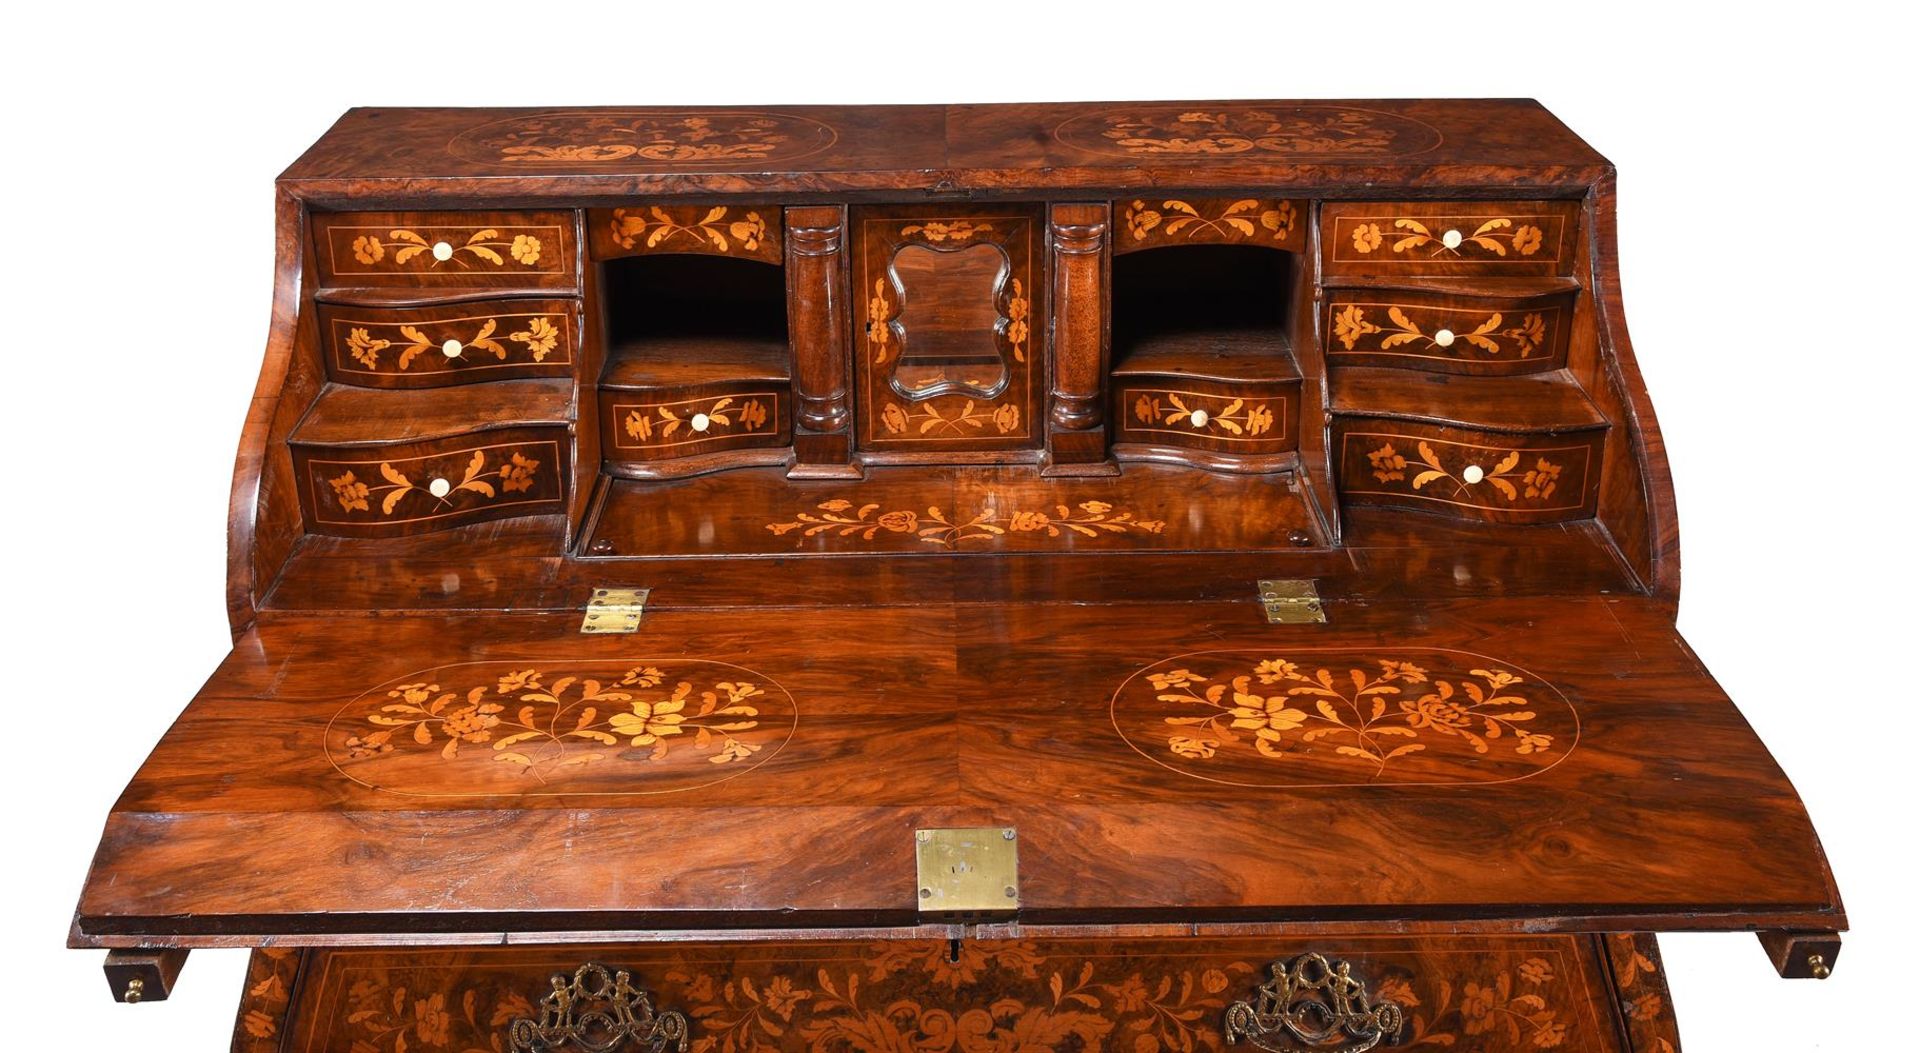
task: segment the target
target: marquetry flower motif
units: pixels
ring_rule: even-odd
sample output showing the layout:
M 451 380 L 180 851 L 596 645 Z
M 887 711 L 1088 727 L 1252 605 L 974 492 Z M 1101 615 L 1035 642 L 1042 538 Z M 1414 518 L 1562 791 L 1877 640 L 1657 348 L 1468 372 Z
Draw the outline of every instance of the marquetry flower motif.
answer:
M 885 291 L 885 278 L 874 281 L 874 294 L 868 306 L 867 338 L 873 349 L 873 363 L 877 366 L 885 363 L 890 355 L 892 334 L 889 322 L 892 308 Z
M 1234 398 L 1224 400 L 1214 397 L 1174 391 L 1148 391 L 1140 394 L 1133 405 L 1134 416 L 1141 424 L 1169 427 L 1197 433 L 1222 433 L 1235 437 L 1257 437 L 1270 431 L 1274 424 L 1274 412 L 1267 403 Z M 1217 406 L 1211 410 L 1205 408 L 1208 400 Z
M 944 413 L 938 404 L 930 401 L 911 408 L 889 402 L 881 409 L 881 425 L 890 434 L 898 435 L 910 432 L 923 436 L 981 433 L 990 425 L 1001 435 L 1018 433 L 1022 420 L 1016 405 L 1010 403 L 995 407 L 967 399 L 958 407 L 949 407 Z
M 367 500 L 370 494 L 369 487 L 357 478 L 353 471 L 349 470 L 341 476 L 327 480 L 334 490 L 336 496 L 344 511 L 364 511 L 370 509 Z
M 1161 202 L 1158 209 L 1150 208 L 1144 200 L 1133 200 L 1122 212 L 1122 223 L 1135 242 L 1145 241 L 1157 228 L 1159 240 L 1243 241 L 1260 237 L 1263 230 L 1274 241 L 1285 241 L 1296 227 L 1298 211 L 1293 202 L 1284 200 L 1239 199 L 1228 202 L 1212 216 L 1201 210 L 1203 205 L 1211 212 L 1216 202 L 1202 201 L 1199 206 L 1186 200 L 1170 199 Z
M 546 317 L 534 317 L 528 324 L 527 329 L 510 334 L 509 339 L 526 346 L 535 362 L 540 362 L 557 347 L 560 334 L 558 328 Z
M 350 737 L 346 744 L 349 759 L 365 759 L 402 749 L 437 748 L 442 760 L 455 761 L 466 747 L 482 747 L 494 762 L 516 767 L 542 783 L 569 769 L 613 759 L 652 762 L 665 761 L 677 745 L 695 751 L 713 765 L 747 759 L 765 745 L 741 736 L 761 726 L 756 698 L 765 692 L 754 682 L 731 680 L 716 682 L 703 689 L 694 680 L 682 680 L 667 689 L 663 671 L 643 665 L 607 681 L 531 668 L 469 687 L 444 687 L 440 682 L 407 683 L 388 692 L 389 701 L 365 718 L 372 729 Z
M 481 499 L 495 499 L 500 492 L 522 492 L 531 489 L 540 462 L 515 451 L 496 469 L 487 471 L 487 451 L 475 451 L 467 462 L 458 482 L 442 477 L 429 477 L 422 483 L 389 462 L 381 462 L 378 470 L 384 481 L 382 485 L 370 486 L 356 479 L 353 472 L 328 480 L 343 512 L 370 511 L 368 501 L 373 494 L 382 494 L 378 515 L 390 517 L 409 495 L 429 501 L 428 509 L 440 510 L 452 508 L 463 496 L 468 503 Z
M 991 223 L 977 223 L 961 220 L 951 222 L 935 221 L 905 225 L 900 232 L 903 237 L 918 236 L 929 242 L 962 241 L 967 240 L 979 234 L 990 232 L 994 229 Z
M 1405 479 L 1404 470 L 1409 464 L 1398 452 L 1390 442 L 1368 453 L 1368 459 L 1376 479 L 1383 483 Z
M 1523 472 L 1519 471 L 1523 455 L 1521 450 L 1486 451 L 1498 459 L 1491 468 L 1469 465 L 1456 469 L 1448 468 L 1430 442 L 1420 441 L 1416 446 L 1420 464 L 1408 485 L 1413 492 L 1444 484 L 1458 495 L 1476 495 L 1482 486 L 1491 489 L 1507 502 L 1550 499 L 1557 486 L 1563 467 L 1538 455 L 1534 467 Z M 1367 454 L 1375 477 L 1381 484 L 1407 478 L 1402 471 L 1409 464 L 1395 452 L 1391 442 Z
M 1386 334 L 1375 345 L 1375 350 L 1386 351 L 1408 345 L 1417 345 L 1423 350 L 1446 350 L 1457 344 L 1464 348 L 1472 346 L 1495 356 L 1504 353 L 1503 340 L 1512 341 L 1519 358 L 1527 358 L 1542 347 L 1547 337 L 1544 316 L 1537 312 L 1527 313 L 1518 325 L 1502 328 L 1507 316 L 1495 311 L 1470 329 L 1464 325 L 1458 330 L 1438 326 L 1430 334 L 1407 313 L 1411 308 L 1400 305 L 1386 305 L 1391 329 L 1368 320 L 1366 309 L 1359 304 L 1348 304 L 1334 315 L 1334 335 L 1347 350 L 1354 350 L 1360 341 L 1376 334 Z
M 1173 117 L 1149 111 L 1110 116 L 1102 136 L 1129 154 L 1233 154 L 1255 152 L 1282 154 L 1373 152 L 1388 148 L 1394 139 L 1394 132 L 1380 126 L 1376 115 L 1357 111 L 1339 110 L 1285 114 L 1263 109 L 1239 110 L 1190 110 Z
M 372 337 L 368 329 L 356 327 L 350 329 L 347 340 L 347 346 L 350 356 L 370 369 L 377 368 L 379 352 L 391 346 L 393 341 Z
M 850 500 L 836 499 L 818 504 L 815 511 L 799 513 L 793 521 L 768 524 L 767 529 L 779 537 L 794 532 L 797 540 L 827 535 L 871 541 L 885 533 L 914 534 L 919 541 L 954 550 L 967 542 L 986 542 L 1012 534 L 1037 534 L 1056 539 L 1073 535 L 1090 538 L 1132 533 L 1161 534 L 1166 521 L 1138 519 L 1132 512 L 1098 500 L 1042 508 L 984 509 L 970 517 L 948 515 L 936 505 L 921 513 L 904 509 L 883 512 L 877 502 L 857 506 Z
M 1021 279 L 1015 278 L 1010 281 L 1011 291 L 1007 312 L 1008 322 L 1006 335 L 1016 361 L 1026 363 L 1026 345 L 1030 335 L 1029 323 L 1030 305 L 1024 293 Z
M 734 206 L 712 206 L 697 215 L 694 209 L 670 209 L 659 205 L 643 209 L 616 208 L 609 225 L 613 240 L 624 249 L 691 248 L 723 254 L 732 252 L 736 243 L 743 252 L 756 252 L 767 238 L 768 230 L 765 220 L 757 211 L 750 210 L 729 221 Z
M 1543 246 L 1544 233 L 1539 227 L 1528 224 L 1516 225 L 1511 218 L 1497 217 L 1482 221 L 1469 235 L 1450 230 L 1444 234 L 1435 234 L 1429 226 L 1417 219 L 1401 218 L 1393 221 L 1392 226 L 1398 232 L 1390 248 L 1393 253 L 1409 252 L 1432 246 L 1431 256 L 1464 256 L 1466 248 L 1473 247 L 1497 257 L 1506 257 L 1510 250 L 1520 256 L 1531 256 Z M 1358 253 L 1367 254 L 1379 248 L 1385 239 L 1378 223 L 1365 222 L 1356 225 L 1353 235 L 1353 247 Z
M 463 241 L 433 240 L 412 229 L 397 228 L 389 231 L 384 241 L 372 235 L 357 236 L 350 245 L 354 259 L 363 265 L 371 267 L 386 259 L 390 249 L 392 266 L 404 267 L 416 259 L 424 260 L 429 270 L 446 265 L 470 266 L 476 260 L 498 267 L 507 265 L 501 249 L 522 265 L 532 267 L 540 261 L 541 241 L 533 235 L 521 234 L 509 238 L 493 227 L 477 230 Z
M 623 422 L 624 431 L 629 438 L 643 446 L 656 440 L 663 444 L 678 434 L 683 442 L 699 441 L 704 438 L 717 438 L 738 424 L 743 432 L 753 432 L 766 425 L 769 418 L 767 407 L 757 399 L 750 399 L 736 406 L 737 396 L 727 396 L 718 399 L 688 401 L 642 407 L 629 411 Z
M 1162 719 L 1174 730 L 1166 743 L 1170 752 L 1187 759 L 1206 760 L 1224 749 L 1251 750 L 1268 759 L 1283 760 L 1312 750 L 1319 743 L 1331 744 L 1335 754 L 1372 764 L 1377 773 L 1398 758 L 1426 750 L 1434 738 L 1457 738 L 1478 754 L 1489 753 L 1495 740 L 1509 740 L 1516 754 L 1527 755 L 1550 750 L 1554 737 L 1528 730 L 1536 715 L 1526 698 L 1512 691 L 1523 679 L 1504 669 L 1475 669 L 1465 678 L 1441 678 L 1410 662 L 1377 659 L 1370 667 L 1308 669 L 1276 656 L 1243 673 L 1204 675 L 1185 668 L 1149 677 L 1159 701 L 1177 704 L 1181 711 Z

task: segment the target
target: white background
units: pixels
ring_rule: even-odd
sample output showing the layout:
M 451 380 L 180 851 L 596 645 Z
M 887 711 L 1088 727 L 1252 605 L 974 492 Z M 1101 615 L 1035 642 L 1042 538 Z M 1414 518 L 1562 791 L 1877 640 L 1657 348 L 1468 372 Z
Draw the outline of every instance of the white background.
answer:
M 264 343 L 272 275 L 271 179 L 350 105 L 731 104 L 1301 97 L 1536 96 L 1621 168 L 1621 254 L 1629 321 L 1670 450 L 1684 536 L 1683 630 L 1794 779 L 1824 837 L 1855 928 L 1832 980 L 1779 981 L 1750 935 L 1663 938 L 1689 1053 L 1862 1048 L 1910 1010 L 1915 901 L 1903 860 L 1913 839 L 1915 566 L 1908 509 L 1916 478 L 1913 265 L 1920 223 L 1912 214 L 1912 108 L 1890 100 L 1912 84 L 1907 32 L 1836 2 L 1773 15 L 1758 7 L 1664 5 L 1654 18 L 1614 5 L 1325 3 L 1299 9 L 1180 2 L 1067 11 L 1033 3 L 969 5 L 917 16 L 915 4 L 782 6 L 330 3 L 238 7 L 15 5 L 5 17 L 0 353 L 5 575 L 5 807 L 8 1025 L 75 1036 L 78 1048 L 225 1049 L 245 953 L 194 952 L 173 1001 L 140 1007 L 110 1006 L 96 953 L 60 949 L 102 819 L 128 776 L 225 651 L 223 529 L 232 456 Z

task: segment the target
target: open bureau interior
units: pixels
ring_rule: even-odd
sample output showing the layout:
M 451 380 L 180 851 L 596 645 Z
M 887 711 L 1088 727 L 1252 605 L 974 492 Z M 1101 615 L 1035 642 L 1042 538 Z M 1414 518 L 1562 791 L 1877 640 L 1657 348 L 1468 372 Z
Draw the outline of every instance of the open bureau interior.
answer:
M 649 110 L 353 110 L 281 178 L 275 324 L 236 468 L 229 595 L 236 647 L 143 767 L 111 815 L 71 932 L 75 946 L 108 947 L 116 997 L 164 998 L 187 947 L 257 946 L 234 1043 L 240 1051 L 452 1049 L 1186 1049 L 1555 1048 L 1672 1053 L 1679 1039 L 1652 932 L 1754 931 L 1784 977 L 1826 976 L 1846 920 L 1811 823 L 1785 775 L 1674 630 L 1679 544 L 1661 440 L 1621 317 L 1611 166 L 1535 103 L 1435 101 Z

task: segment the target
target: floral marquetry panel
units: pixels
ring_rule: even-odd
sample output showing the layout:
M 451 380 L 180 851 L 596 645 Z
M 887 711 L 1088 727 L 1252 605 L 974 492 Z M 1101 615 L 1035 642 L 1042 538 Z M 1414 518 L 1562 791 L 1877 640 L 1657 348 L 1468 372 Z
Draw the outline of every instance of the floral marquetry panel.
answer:
M 1633 1053 L 1679 1053 L 1678 1026 L 1655 935 L 1651 933 L 1610 933 L 1603 937 L 1617 992 L 1617 999 L 1632 1042 Z
M 1347 420 L 1335 423 L 1338 488 L 1347 501 L 1410 507 L 1493 521 L 1544 522 L 1586 518 L 1592 514 L 1605 431 L 1595 430 L 1558 435 L 1505 435 L 1387 421 Z
M 315 248 L 322 285 L 339 287 L 506 288 L 575 290 L 579 285 L 575 216 L 569 212 L 393 212 L 389 213 L 325 213 L 313 217 Z
M 1147 667 L 1121 683 L 1110 702 L 1114 726 L 1131 747 L 1153 762 L 1198 780 L 1247 787 L 1376 785 L 1455 785 L 1512 782 L 1550 769 L 1576 748 L 1580 720 L 1571 703 L 1551 684 L 1503 659 L 1469 652 L 1421 648 L 1362 650 L 1277 647 L 1258 651 L 1208 651 L 1176 656 Z
M 940 459 L 958 451 L 1010 451 L 1031 449 L 1040 444 L 1047 305 L 1040 243 L 1045 227 L 1037 208 L 967 206 L 950 208 L 872 207 L 853 211 L 855 307 L 854 361 L 860 408 L 856 429 L 859 445 L 877 454 L 897 454 L 903 459 Z
M 530 171 L 546 168 L 602 165 L 680 167 L 757 163 L 788 163 L 809 157 L 831 147 L 839 137 L 833 125 L 813 118 L 785 113 L 741 110 L 596 110 L 530 114 L 498 119 L 462 131 L 448 142 L 447 150 L 455 156 L 488 165 Z
M 1579 203 L 1575 201 L 1483 201 L 1415 203 L 1339 202 L 1322 206 L 1321 234 L 1328 275 L 1405 274 L 1515 276 L 1566 275 L 1573 269 Z
M 1573 315 L 1573 293 L 1526 299 L 1471 298 L 1429 293 L 1367 289 L 1336 289 L 1327 291 L 1324 330 L 1330 364 L 1390 366 L 1438 372 L 1507 375 L 1550 371 L 1564 366 L 1567 338 Z
M 685 1016 L 691 1053 L 746 1053 L 750 1051 L 881 1050 L 968 1053 L 1002 1050 L 1114 1050 L 1137 1053 L 1228 1049 L 1223 1023 L 1230 1005 L 1253 998 L 1273 962 L 1315 953 L 1345 962 L 1376 1004 L 1390 1002 L 1401 1009 L 1402 1027 L 1392 1047 L 1489 1053 L 1619 1053 L 1605 1001 L 1607 979 L 1590 936 L 1450 937 L 1293 936 L 1131 940 L 937 940 L 540 946 L 472 949 L 310 950 L 292 1048 L 317 1053 L 504 1050 L 503 1034 L 515 1019 L 535 1017 L 552 975 L 569 976 L 586 961 L 626 972 L 659 1012 Z
M 784 386 L 747 384 L 717 386 L 694 396 L 676 397 L 655 392 L 601 389 L 603 447 L 609 460 L 645 460 L 693 455 L 731 449 L 785 446 L 791 434 L 790 389 Z
M 690 205 L 639 202 L 615 208 L 590 210 L 587 214 L 589 248 L 594 260 L 646 254 L 684 253 L 729 256 L 780 265 L 783 257 L 783 214 L 779 205 L 734 203 Z
M 570 377 L 577 357 L 579 303 L 569 299 L 476 301 L 423 307 L 381 308 L 320 303 L 316 307 L 330 377 L 338 382 L 373 387 L 431 387 L 519 377 Z
M 777 682 L 753 670 L 711 660 L 634 658 L 617 661 L 543 661 L 462 663 L 423 670 L 371 688 L 342 707 L 326 729 L 326 755 L 342 775 L 375 790 L 424 797 L 536 796 L 566 794 L 663 794 L 693 791 L 742 775 L 777 754 L 795 730 L 796 703 Z
M 506 517 L 559 513 L 566 488 L 568 446 L 563 428 L 509 428 L 470 436 L 385 447 L 294 447 L 295 472 L 304 483 L 301 495 L 310 531 L 364 537 L 401 535 Z
M 1121 253 L 1163 246 L 1201 244 L 1247 244 L 1299 252 L 1305 247 L 1306 202 L 1285 199 L 1182 197 L 1152 195 L 1113 202 L 1114 226 L 1113 252 Z
M 1078 151 L 1121 158 L 1202 161 L 1236 158 L 1268 160 L 1407 157 L 1433 149 L 1443 138 L 1437 130 L 1414 118 L 1357 107 L 1336 105 L 1132 104 L 1082 113 L 1059 123 L 1052 134 L 1057 141 Z
M 255 950 L 251 953 L 231 1048 L 234 1053 L 280 1053 L 292 1024 L 293 998 L 301 966 L 306 960 L 304 953 L 296 948 L 269 947 Z
M 1174 446 L 1241 454 L 1278 453 L 1296 448 L 1298 384 L 1228 384 L 1183 379 L 1164 384 L 1115 381 L 1112 418 L 1115 442 Z

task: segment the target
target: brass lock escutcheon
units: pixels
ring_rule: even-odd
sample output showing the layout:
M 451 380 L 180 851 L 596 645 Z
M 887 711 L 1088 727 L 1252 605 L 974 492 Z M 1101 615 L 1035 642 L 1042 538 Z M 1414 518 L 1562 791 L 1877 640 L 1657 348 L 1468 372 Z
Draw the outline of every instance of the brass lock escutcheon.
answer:
M 1403 1008 L 1391 1001 L 1370 1002 L 1363 982 L 1354 976 L 1348 961 L 1332 961 L 1318 953 L 1306 953 L 1289 960 L 1270 963 L 1270 979 L 1259 987 L 1254 1001 L 1238 1001 L 1227 1007 L 1224 1023 L 1225 1037 L 1229 1046 L 1244 1038 L 1259 1049 L 1288 1053 L 1313 1050 L 1322 1053 L 1362 1053 L 1396 1037 L 1404 1022 Z

